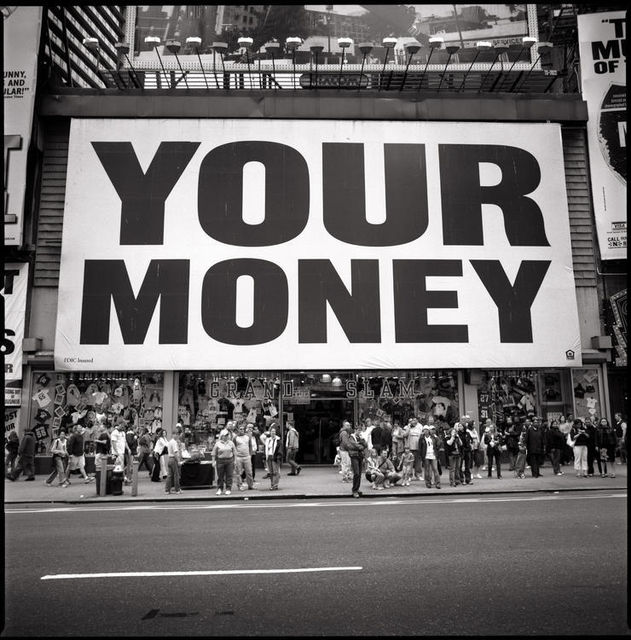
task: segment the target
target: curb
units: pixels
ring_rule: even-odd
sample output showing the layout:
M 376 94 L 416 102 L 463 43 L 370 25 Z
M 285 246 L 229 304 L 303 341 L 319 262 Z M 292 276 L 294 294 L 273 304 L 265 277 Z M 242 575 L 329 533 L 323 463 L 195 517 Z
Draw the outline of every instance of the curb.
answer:
M 353 498 L 351 494 L 293 494 L 282 495 L 276 494 L 273 498 L 265 494 L 251 496 L 215 497 L 209 495 L 185 497 L 180 496 L 176 498 L 166 497 L 140 498 L 132 497 L 109 499 L 104 500 L 97 498 L 54 500 L 21 500 L 5 501 L 5 505 L 44 504 L 117 504 L 150 502 L 157 503 L 198 502 L 202 501 L 223 502 L 236 502 L 270 500 L 312 500 Z M 593 492 L 614 491 L 625 491 L 627 487 L 586 487 L 582 488 L 550 488 L 483 491 L 472 491 L 464 493 L 451 490 L 443 490 L 439 493 L 420 492 L 401 494 L 392 493 L 362 494 L 361 499 L 405 498 L 411 497 L 455 495 L 464 496 L 480 496 L 495 495 L 537 493 Z

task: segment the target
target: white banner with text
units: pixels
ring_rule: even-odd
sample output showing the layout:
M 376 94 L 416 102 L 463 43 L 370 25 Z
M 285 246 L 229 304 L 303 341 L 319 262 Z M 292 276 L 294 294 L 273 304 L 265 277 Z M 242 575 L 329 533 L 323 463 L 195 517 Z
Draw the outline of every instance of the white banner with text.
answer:
M 71 127 L 55 348 L 55 366 L 70 370 L 137 369 L 342 369 L 576 366 L 581 362 L 579 325 L 573 273 L 560 127 L 553 124 L 506 124 L 288 120 L 89 120 L 73 120 Z
M 581 65 L 582 92 L 588 108 L 589 119 L 587 125 L 591 181 L 597 236 L 602 259 L 627 259 L 627 168 L 626 138 L 627 118 L 626 63 L 626 17 L 624 11 L 584 14 L 578 16 L 578 29 Z

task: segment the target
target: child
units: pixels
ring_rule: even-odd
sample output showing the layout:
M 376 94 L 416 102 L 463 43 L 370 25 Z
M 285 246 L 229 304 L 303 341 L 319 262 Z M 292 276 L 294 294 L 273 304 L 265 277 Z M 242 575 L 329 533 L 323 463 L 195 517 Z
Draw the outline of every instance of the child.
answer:
M 402 474 L 402 486 L 409 486 L 411 477 L 413 476 L 414 470 L 414 454 L 410 451 L 409 446 L 405 446 L 404 451 L 400 458 L 398 469 Z

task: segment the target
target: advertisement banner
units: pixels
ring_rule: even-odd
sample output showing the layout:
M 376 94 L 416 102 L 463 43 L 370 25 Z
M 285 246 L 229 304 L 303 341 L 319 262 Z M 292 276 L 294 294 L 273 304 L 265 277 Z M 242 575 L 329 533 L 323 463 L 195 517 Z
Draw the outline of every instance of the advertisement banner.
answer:
M 22 378 L 22 346 L 24 335 L 29 263 L 4 263 L 4 279 L 2 293 L 4 300 L 5 317 L 2 350 L 4 358 L 4 374 L 5 384 L 18 390 L 9 392 L 5 387 L 5 400 L 13 398 L 17 392 L 17 404 L 20 404 L 19 391 L 19 382 Z
M 627 162 L 626 143 L 627 115 L 626 92 L 626 16 L 624 11 L 613 12 L 585 14 L 578 16 L 578 29 L 581 65 L 581 75 L 583 99 L 587 102 L 589 119 L 587 125 L 591 179 L 597 235 L 602 259 L 627 259 Z
M 4 97 L 4 158 L 5 164 L 4 187 L 4 245 L 22 245 L 24 204 L 28 150 L 31 136 L 36 82 L 37 56 L 40 38 L 42 6 L 13 6 L 3 8 L 3 28 L 4 36 L 3 59 Z
M 580 337 L 573 273 L 560 127 L 554 124 L 509 124 L 288 120 L 136 120 L 72 120 L 55 345 L 55 366 L 64 370 L 277 369 L 357 368 L 361 369 L 578 366 L 581 362 Z

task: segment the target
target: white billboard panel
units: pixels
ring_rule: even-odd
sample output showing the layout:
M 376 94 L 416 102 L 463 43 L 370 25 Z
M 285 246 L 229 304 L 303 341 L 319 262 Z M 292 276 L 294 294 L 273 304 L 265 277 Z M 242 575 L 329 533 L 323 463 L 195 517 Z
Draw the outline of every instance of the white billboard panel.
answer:
M 560 128 L 552 124 L 502 124 L 289 120 L 103 120 L 74 120 L 71 127 L 55 353 L 56 366 L 63 369 L 218 369 L 421 368 L 570 366 L 580 364 L 580 338 L 572 264 Z
M 578 15 L 578 29 L 581 65 L 582 92 L 588 108 L 588 121 L 587 126 L 591 180 L 597 235 L 602 259 L 627 259 L 627 175 L 626 130 L 627 125 L 626 66 L 626 15 L 624 11 Z
M 5 245 L 22 245 L 27 162 L 27 155 L 31 137 L 36 81 L 37 57 L 41 26 L 42 6 L 15 6 L 2 8 L 7 10 L 3 20 L 3 29 L 4 35 L 3 54 L 4 158 L 5 165 L 4 188 L 4 237 Z

